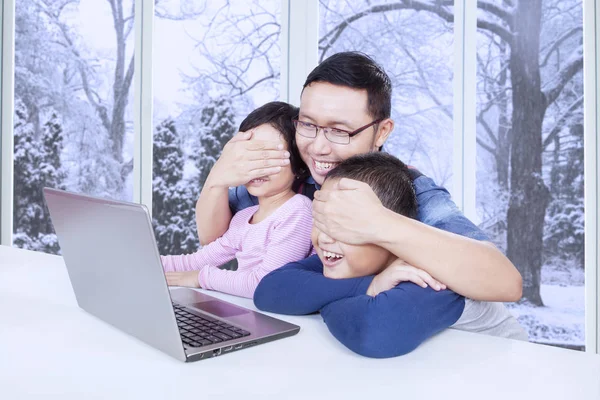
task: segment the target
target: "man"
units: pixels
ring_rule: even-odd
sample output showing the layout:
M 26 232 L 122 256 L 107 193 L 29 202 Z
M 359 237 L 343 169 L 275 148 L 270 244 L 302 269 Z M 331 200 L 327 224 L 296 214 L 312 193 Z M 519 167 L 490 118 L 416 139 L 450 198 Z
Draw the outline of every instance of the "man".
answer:
M 315 226 L 330 237 L 345 243 L 357 245 L 371 243 L 386 249 L 405 262 L 426 272 L 458 294 L 480 301 L 516 301 L 521 297 L 522 287 L 521 276 L 512 263 L 487 239 L 486 235 L 461 214 L 444 188 L 438 186 L 429 178 L 413 170 L 413 181 L 419 208 L 418 221 L 399 215 L 391 215 L 366 183 L 343 179 L 334 190 L 314 192 L 313 215 Z M 296 124 L 296 142 L 302 158 L 308 166 L 312 177 L 302 186 L 302 192 L 310 196 L 312 189 L 319 189 L 328 171 L 344 160 L 354 155 L 380 150 L 395 126 L 391 117 L 391 82 L 382 68 L 366 55 L 354 52 L 334 54 L 318 66 L 307 77 L 301 97 L 300 111 Z M 250 141 L 251 133 L 237 134 L 227 145 L 208 177 L 196 206 L 197 225 L 201 244 L 211 242 L 226 231 L 233 213 L 252 204 L 252 199 L 241 185 L 256 177 L 267 177 L 277 173 L 289 162 L 289 154 L 274 143 Z

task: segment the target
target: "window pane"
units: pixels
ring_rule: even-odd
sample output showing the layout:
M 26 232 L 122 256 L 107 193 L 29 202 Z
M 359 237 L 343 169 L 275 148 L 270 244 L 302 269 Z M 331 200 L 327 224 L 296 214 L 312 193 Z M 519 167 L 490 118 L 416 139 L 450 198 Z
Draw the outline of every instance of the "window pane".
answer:
M 153 219 L 160 254 L 176 254 L 195 251 L 199 245 L 195 222 L 195 204 L 208 174 L 228 140 L 235 134 L 240 123 L 250 111 L 265 103 L 279 99 L 280 53 L 279 41 L 281 0 L 270 0 L 211 2 L 164 0 L 157 4 L 153 42 L 154 110 Z
M 14 171 L 14 246 L 53 253 L 60 251 L 42 196 L 42 187 L 47 186 L 106 197 L 130 200 L 132 196 L 132 168 L 133 116 L 131 107 L 133 68 L 133 0 L 116 0 L 114 11 L 108 3 L 94 0 L 65 1 L 18 0 L 16 4 L 15 60 Z
M 335 53 L 343 51 L 361 51 L 371 56 L 383 66 L 393 83 L 392 116 L 395 122 L 395 129 L 384 147 L 387 151 L 431 177 L 440 185 L 451 187 L 453 138 L 452 134 L 453 118 L 452 72 L 453 66 L 453 27 L 435 13 L 417 11 L 407 4 L 400 10 L 396 1 L 380 1 L 320 0 L 319 62 Z M 438 8 L 452 15 L 452 7 Z
M 516 11 L 510 11 L 506 1 L 495 1 L 497 9 L 479 6 L 478 18 L 488 21 L 488 28 L 478 30 L 477 108 L 478 117 L 477 136 L 478 148 L 477 169 L 477 210 L 482 226 L 522 273 L 524 284 L 524 297 L 521 303 L 510 306 L 522 325 L 528 329 L 531 341 L 584 349 L 584 216 L 583 101 L 582 0 L 544 0 L 536 7 L 537 2 L 518 2 Z M 516 17 L 511 27 L 502 12 L 510 12 Z

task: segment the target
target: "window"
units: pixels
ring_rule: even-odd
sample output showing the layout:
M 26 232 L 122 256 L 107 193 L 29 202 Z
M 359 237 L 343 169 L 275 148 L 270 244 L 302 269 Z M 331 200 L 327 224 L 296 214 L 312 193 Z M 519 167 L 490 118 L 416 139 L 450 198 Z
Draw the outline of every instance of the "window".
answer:
M 482 227 L 520 270 L 524 281 L 524 302 L 510 306 L 522 325 L 528 329 L 531 341 L 584 349 L 584 218 L 583 99 L 582 0 L 545 0 L 536 8 L 536 2 L 518 2 L 513 23 L 509 25 L 507 2 L 479 2 L 478 19 L 488 24 L 478 32 L 477 67 L 477 211 Z
M 394 131 L 384 146 L 387 151 L 431 177 L 440 185 L 451 187 L 453 138 L 452 134 L 453 108 L 452 80 L 453 72 L 453 27 L 434 12 L 419 12 L 409 4 L 399 4 L 393 0 L 374 3 L 370 1 L 320 0 L 319 62 L 336 52 L 345 51 L 361 51 L 371 56 L 383 67 L 390 77 L 393 85 L 392 116 L 396 124 Z M 451 16 L 453 12 L 441 7 L 442 12 Z
M 115 0 L 113 9 L 108 2 L 82 0 L 78 2 L 29 0 L 16 1 L 15 26 L 14 195 L 14 246 L 58 254 L 59 248 L 42 195 L 42 187 L 48 186 L 105 197 L 130 200 L 132 196 L 132 151 L 133 131 L 131 110 L 133 67 L 133 0 Z
M 154 114 L 153 219 L 159 250 L 163 255 L 194 252 L 199 246 L 195 221 L 195 204 L 207 176 L 228 140 L 236 133 L 240 123 L 250 111 L 265 103 L 279 99 L 280 51 L 279 47 L 281 0 L 258 0 L 253 2 L 233 1 L 226 3 L 206 2 L 201 5 L 197 2 L 160 1 L 156 8 L 154 44 Z

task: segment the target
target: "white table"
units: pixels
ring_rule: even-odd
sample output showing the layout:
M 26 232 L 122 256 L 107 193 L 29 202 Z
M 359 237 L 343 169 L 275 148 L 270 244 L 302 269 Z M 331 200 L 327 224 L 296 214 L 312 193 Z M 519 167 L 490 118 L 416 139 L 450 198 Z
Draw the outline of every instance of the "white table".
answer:
M 449 330 L 429 340 L 409 355 L 383 360 L 364 358 L 349 351 L 332 337 L 318 315 L 297 317 L 278 316 L 302 327 L 299 335 L 212 359 L 185 364 L 172 358 L 106 324 L 78 308 L 62 258 L 43 254 L 0 246 L 0 397 L 9 400 L 25 398 L 94 399 L 140 398 L 147 399 L 198 399 L 229 398 L 243 400 L 251 398 L 304 399 L 338 399 L 351 398 L 374 399 L 561 399 L 600 400 L 600 356 L 545 346 Z M 254 310 L 250 300 L 211 292 L 211 294 Z

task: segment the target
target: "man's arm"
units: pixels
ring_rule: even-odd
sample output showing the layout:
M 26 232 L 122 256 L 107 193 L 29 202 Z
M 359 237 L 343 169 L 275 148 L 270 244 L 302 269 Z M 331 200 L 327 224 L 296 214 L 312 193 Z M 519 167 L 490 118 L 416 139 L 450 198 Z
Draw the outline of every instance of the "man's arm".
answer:
M 327 305 L 320 311 L 325 323 L 334 337 L 351 350 L 363 356 L 381 358 L 403 355 L 413 350 L 425 340 L 455 323 L 464 311 L 464 298 L 449 290 L 437 292 L 430 288 L 422 288 L 410 282 L 405 282 L 374 297 L 363 295 L 342 299 Z
M 302 315 L 315 313 L 331 302 L 351 296 L 365 294 L 373 278 L 372 276 L 368 277 L 345 279 L 328 279 L 323 274 L 323 265 L 316 254 L 306 259 L 286 265 L 266 275 L 260 282 L 254 294 L 254 302 L 256 307 L 264 311 L 292 315 Z
M 417 268 L 422 269 L 454 291 L 464 296 L 480 301 L 516 301 L 521 297 L 522 283 L 521 276 L 514 266 L 493 244 L 461 236 L 466 234 L 479 240 L 485 237 L 474 225 L 460 213 L 444 189 L 432 187 L 429 191 L 429 219 L 442 229 L 457 229 L 458 234 L 447 232 L 397 214 L 384 207 L 369 186 L 365 183 L 343 178 L 337 184 L 335 190 L 316 192 L 313 204 L 314 223 L 321 230 L 337 240 L 351 244 L 373 243 L 385 248 L 401 259 Z M 474 232 L 466 228 L 470 226 L 475 227 Z M 419 200 L 419 206 L 423 208 L 423 203 Z
M 521 298 L 522 284 L 521 275 L 509 259 L 492 244 L 485 233 L 466 218 L 453 202 L 449 193 L 442 187 L 436 185 L 430 178 L 423 176 L 415 181 L 419 210 L 419 222 L 394 214 L 389 222 L 390 234 L 386 237 L 380 237 L 378 243 L 410 264 L 425 270 L 459 294 L 479 301 L 516 301 Z

